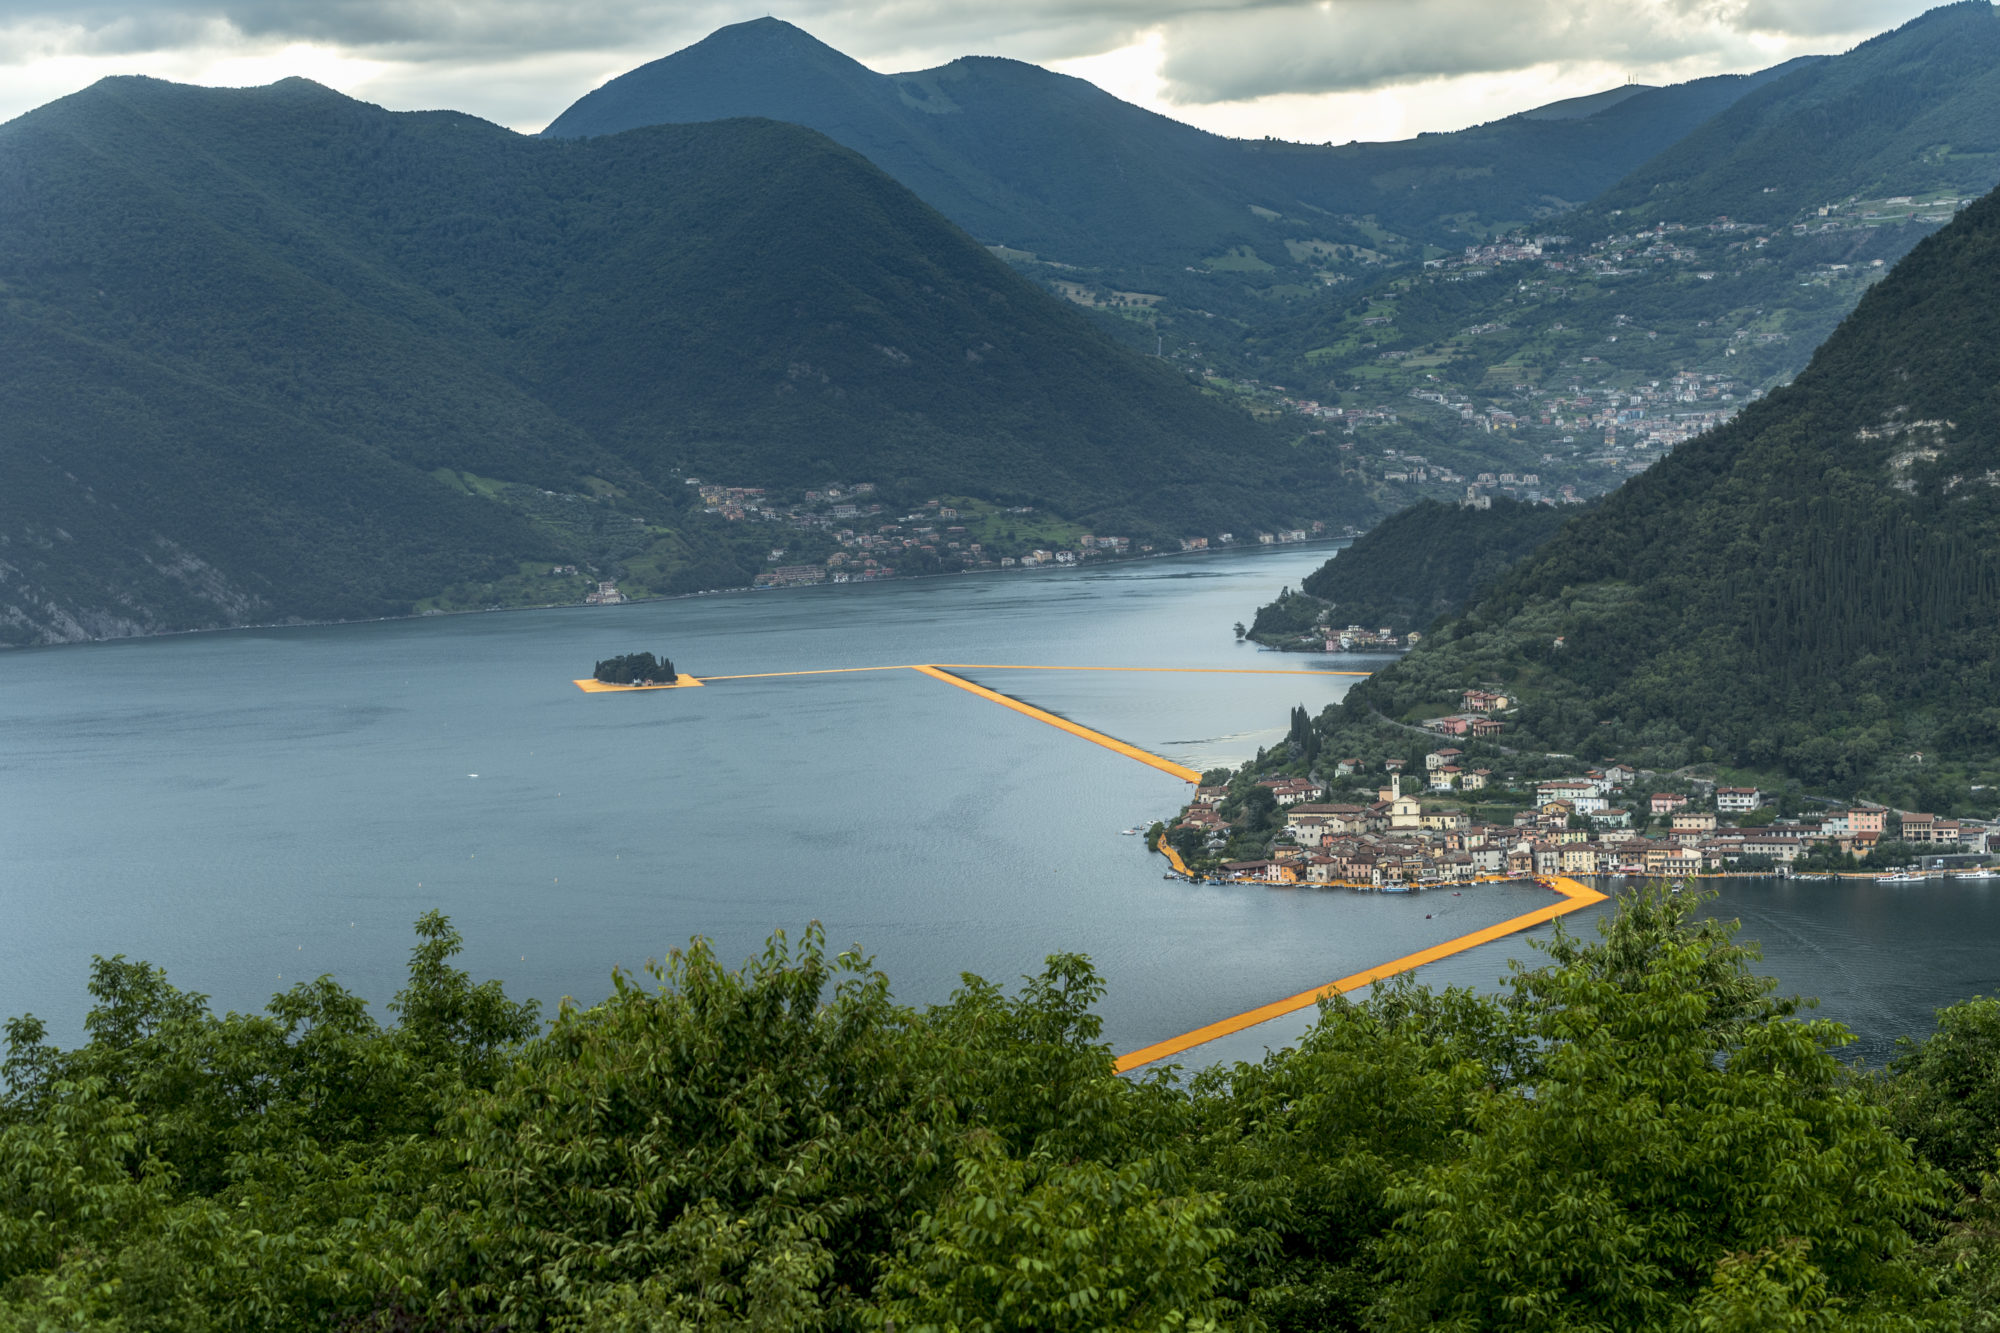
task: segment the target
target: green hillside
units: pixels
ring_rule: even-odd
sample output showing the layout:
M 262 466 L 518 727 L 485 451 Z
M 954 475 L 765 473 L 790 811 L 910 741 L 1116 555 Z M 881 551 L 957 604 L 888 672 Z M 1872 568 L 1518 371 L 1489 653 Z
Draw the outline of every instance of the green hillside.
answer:
M 1305 578 L 1299 589 L 1257 610 L 1250 637 L 1280 647 L 1321 622 L 1336 629 L 1352 624 L 1400 635 L 1427 630 L 1438 618 L 1457 614 L 1476 593 L 1547 540 L 1578 513 L 1574 508 L 1524 504 L 1500 496 L 1487 509 L 1422 501 L 1384 520 Z
M 591 572 L 643 593 L 746 584 L 765 563 L 767 532 L 706 512 L 682 480 L 777 489 L 870 481 L 891 508 L 943 493 L 1044 510 L 1080 528 L 1157 538 L 1360 513 L 1329 467 L 1154 361 L 1126 351 L 1020 277 L 862 159 L 805 130 L 764 121 L 660 128 L 581 142 L 526 138 L 455 113 L 390 114 L 298 79 L 255 90 L 213 90 L 115 78 L 0 128 L 0 406 L 0 639 L 18 643 L 255 621 L 409 613 L 414 607 L 577 600 Z
M 1496 589 L 1398 665 L 1356 690 L 1349 708 L 1414 719 L 1478 681 L 1505 682 L 1522 699 L 1518 743 L 1595 758 L 1617 755 L 1664 769 L 1703 761 L 1795 777 L 1818 787 L 1930 808 L 1990 807 L 2000 763 L 2000 397 L 2000 197 L 1988 196 L 1916 248 L 1859 306 L 1793 384 L 1748 409 L 1733 424 L 1686 445 L 1615 493 L 1502 579 Z

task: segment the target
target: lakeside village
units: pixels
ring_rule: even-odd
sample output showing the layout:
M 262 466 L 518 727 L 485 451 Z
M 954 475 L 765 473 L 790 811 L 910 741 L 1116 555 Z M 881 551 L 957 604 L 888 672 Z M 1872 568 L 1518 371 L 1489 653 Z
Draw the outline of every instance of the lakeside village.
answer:
M 899 576 L 1068 565 L 1110 558 L 1244 546 L 1271 546 L 1358 535 L 1352 526 L 1333 531 L 1323 522 L 1281 531 L 1187 537 L 1168 543 L 1093 533 L 1029 506 L 1003 506 L 963 497 L 933 497 L 900 514 L 875 500 L 875 483 L 837 483 L 792 494 L 764 488 L 712 485 L 693 479 L 705 512 L 730 523 L 765 524 L 775 533 L 766 561 L 769 567 L 754 578 L 756 588 L 875 581 Z
M 1795 810 L 1815 799 L 1642 770 L 1622 764 L 1564 774 L 1565 756 L 1509 753 L 1496 744 L 1511 700 L 1495 691 L 1467 690 L 1459 714 L 1432 720 L 1405 753 L 1324 761 L 1317 755 L 1319 736 L 1303 709 L 1295 710 L 1289 739 L 1233 773 L 1221 769 L 1205 774 L 1191 801 L 1171 823 L 1153 826 L 1148 845 L 1173 852 L 1196 880 L 1284 885 L 1314 884 L 1393 892 L 1465 884 L 1486 877 L 1634 875 L 1675 879 L 1716 874 L 1871 874 L 1899 880 L 1920 878 L 1921 867 L 1991 877 L 1990 854 L 2000 850 L 2000 826 L 1860 803 Z

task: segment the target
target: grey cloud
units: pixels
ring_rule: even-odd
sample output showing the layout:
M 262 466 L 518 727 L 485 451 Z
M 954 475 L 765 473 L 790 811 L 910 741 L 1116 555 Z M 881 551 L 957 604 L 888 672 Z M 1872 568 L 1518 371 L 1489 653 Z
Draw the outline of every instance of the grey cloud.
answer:
M 536 55 L 547 51 L 619 47 L 708 22 L 711 27 L 739 18 L 740 5 L 718 3 L 708 7 L 663 3 L 621 6 L 548 3 L 544 0 L 313 0 L 219 0 L 207 4 L 173 0 L 125 0 L 121 3 L 59 3 L 54 0 L 0 0 L 0 28 L 31 29 L 47 35 L 60 31 L 67 54 L 124 53 L 170 49 L 196 33 L 233 33 L 239 40 L 322 43 L 362 53 L 444 58 Z
M 1816 35 L 1832 35 L 1885 30 L 1915 16 L 1917 9 L 1907 5 L 1886 4 L 1881 0 L 1746 0 L 1738 23 L 1747 32 Z
M 1504 5 L 1485 0 L 1327 0 L 1311 3 L 1198 12 L 1167 21 L 1164 75 L 1174 100 L 1198 103 L 1244 99 L 1281 92 L 1314 93 L 1361 90 L 1432 77 L 1501 72 L 1552 62 L 1601 61 L 1617 64 L 1660 64 L 1693 56 L 1747 53 L 1750 33 L 1805 39 L 1890 25 L 1910 13 L 1909 0 L 1841 0 L 1825 4 L 1800 0 L 1651 0 L 1647 3 L 1559 0 L 1520 0 Z
M 1156 28 L 1163 33 L 1170 95 L 1189 104 L 1244 99 L 1274 93 L 1357 89 L 1434 76 L 1514 69 L 1553 60 L 1666 61 L 1710 52 L 1731 34 L 1813 35 L 1881 28 L 1915 13 L 1919 0 L 1083 0 L 1025 0 L 1006 6 L 970 0 L 799 0 L 779 13 L 878 68 L 907 68 L 964 54 L 1001 54 L 1043 62 L 1113 50 Z M 115 56 L 201 45 L 315 42 L 367 57 L 432 67 L 441 75 L 508 62 L 522 66 L 568 53 L 596 53 L 617 69 L 663 55 L 724 24 L 761 16 L 774 0 L 641 0 L 611 4 L 556 0 L 74 0 L 0 0 L 0 51 Z

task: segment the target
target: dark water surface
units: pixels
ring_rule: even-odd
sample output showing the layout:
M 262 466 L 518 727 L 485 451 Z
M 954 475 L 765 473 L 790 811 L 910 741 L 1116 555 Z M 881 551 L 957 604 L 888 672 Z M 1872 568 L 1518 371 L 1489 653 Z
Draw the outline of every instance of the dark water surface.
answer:
M 1089 953 L 1107 978 L 1106 1035 L 1121 1049 L 1166 1037 L 1541 905 L 1541 889 L 1490 885 L 1459 897 L 1201 887 L 1166 882 L 1138 839 L 1118 833 L 1174 810 L 1185 790 L 1175 779 L 936 681 L 905 672 L 728 681 L 689 691 L 585 696 L 568 683 L 602 656 L 649 649 L 700 676 L 926 662 L 1363 669 L 1383 659 L 1275 655 L 1236 644 L 1228 626 L 1325 559 L 1325 547 L 1145 562 L 1098 569 L 835 587 L 645 604 L 167 638 L 0 654 L 0 1013 L 38 1012 L 64 1042 L 79 1039 L 91 954 L 144 956 L 226 1008 L 259 1008 L 272 992 L 325 971 L 379 1003 L 399 985 L 413 918 L 436 906 L 466 935 L 465 966 L 542 1000 L 602 998 L 612 966 L 636 967 L 701 933 L 731 962 L 758 951 L 770 930 L 821 921 L 833 945 L 862 944 L 911 1003 L 943 999 L 965 971 L 1010 980 L 1058 950 Z M 1963 888 L 1744 884 L 1724 890 L 1787 988 L 1817 993 L 1876 1050 L 1950 999 L 1995 987 L 2000 893 Z M 1238 762 L 1278 738 L 1294 703 L 1318 711 L 1351 683 L 1343 676 L 980 673 L 981 682 L 1196 768 Z M 1515 938 L 1426 969 L 1436 980 L 1488 985 L 1527 944 Z M 1218 1050 L 1233 1057 L 1288 1035 L 1276 1023 Z

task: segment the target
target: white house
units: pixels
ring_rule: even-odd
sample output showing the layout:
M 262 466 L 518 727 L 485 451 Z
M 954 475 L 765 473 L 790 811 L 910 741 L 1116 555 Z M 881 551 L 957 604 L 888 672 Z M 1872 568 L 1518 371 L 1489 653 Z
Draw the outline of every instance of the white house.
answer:
M 1753 811 L 1763 804 L 1762 793 L 1755 787 L 1744 788 L 1724 787 L 1716 790 L 1716 804 L 1718 811 L 1725 813 L 1743 813 Z

